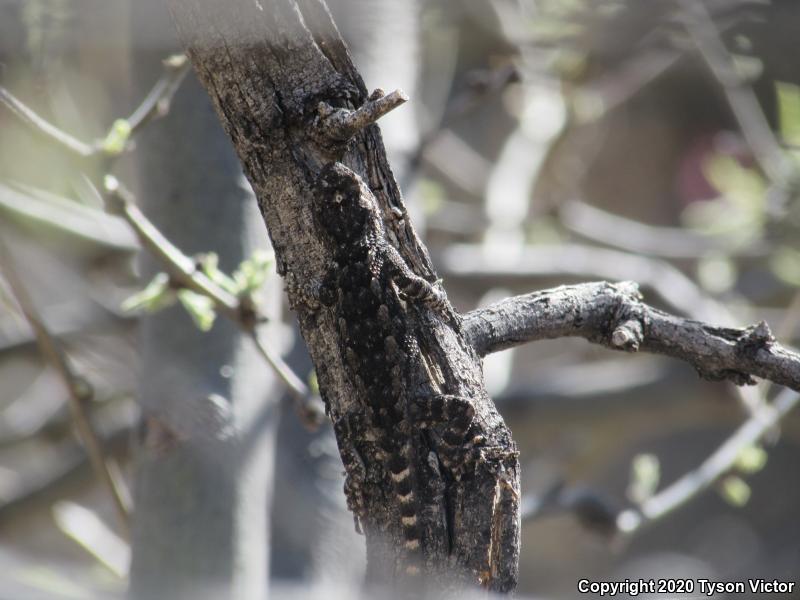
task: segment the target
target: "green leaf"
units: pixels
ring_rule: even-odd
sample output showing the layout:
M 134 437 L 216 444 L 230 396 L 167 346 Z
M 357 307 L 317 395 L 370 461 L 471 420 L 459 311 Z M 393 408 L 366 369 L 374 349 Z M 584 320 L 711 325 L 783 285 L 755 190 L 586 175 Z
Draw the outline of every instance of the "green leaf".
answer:
M 653 495 L 658 487 L 660 480 L 660 464 L 659 460 L 655 455 L 649 454 L 640 454 L 634 457 L 631 467 L 631 480 L 628 491 L 628 495 L 631 500 L 638 503 L 643 502 Z
M 316 370 L 312 370 L 308 377 L 308 384 L 309 388 L 313 394 L 318 395 L 319 393 L 319 384 L 317 376 Z
M 760 77 L 763 72 L 763 62 L 755 56 L 742 54 L 734 54 L 732 57 L 733 66 L 741 81 L 751 82 L 755 81 Z
M 747 474 L 753 474 L 763 469 L 767 462 L 768 458 L 768 454 L 763 447 L 756 445 L 749 445 L 742 449 L 736 459 L 736 468 L 740 471 Z
M 139 311 L 143 311 L 153 313 L 168 307 L 174 304 L 177 298 L 175 291 L 170 285 L 169 277 L 164 273 L 159 273 L 149 282 L 145 288 L 131 296 L 122 302 L 121 309 L 126 312 Z
M 556 219 L 547 215 L 543 215 L 538 218 L 533 219 L 527 232 L 527 242 L 533 244 L 558 244 L 564 242 L 564 237 L 561 233 L 560 226 L 560 222 Z
M 783 139 L 786 143 L 793 145 L 800 145 L 800 86 L 794 84 L 783 82 L 776 82 L 776 86 L 778 109 L 778 116 L 780 132 Z
M 711 184 L 735 205 L 740 210 L 752 212 L 759 212 L 763 210 L 765 194 L 767 187 L 763 177 L 756 169 L 745 167 L 734 157 L 717 153 L 706 163 L 704 171 Z
M 702 257 L 698 262 L 697 268 L 699 280 L 704 289 L 716 294 L 722 293 L 731 289 L 735 283 L 737 278 L 737 268 L 735 262 L 725 256 L 719 255 Z
M 734 157 L 722 154 L 715 154 L 704 164 L 704 171 L 708 181 L 720 192 L 720 197 L 715 200 L 691 203 L 684 211 L 682 217 L 687 226 L 708 235 L 723 236 L 728 240 L 735 239 L 743 245 L 761 236 L 765 222 L 765 206 L 767 185 L 762 175 L 756 170 L 742 166 Z
M 800 250 L 795 249 L 788 246 L 780 246 L 769 258 L 769 264 L 772 271 L 776 276 L 787 284 L 796 287 L 800 287 Z
M 218 268 L 219 259 L 217 254 L 213 252 L 209 252 L 199 257 L 199 261 L 201 269 L 206 276 L 218 285 L 230 293 L 235 295 L 237 292 L 237 287 L 233 279 L 232 279 Z
M 200 330 L 205 332 L 210 330 L 216 318 L 216 314 L 213 301 L 207 297 L 196 293 L 190 290 L 183 289 L 177 292 L 178 298 L 183 306 L 192 318 L 195 324 Z
M 105 138 L 102 142 L 101 146 L 104 152 L 111 155 L 120 155 L 124 150 L 132 132 L 131 124 L 123 118 L 115 120 Z
M 258 250 L 253 253 L 251 257 L 241 263 L 233 275 L 234 294 L 240 295 L 253 293 L 262 287 L 270 273 L 274 262 L 274 257 L 272 253 L 262 250 Z
M 442 208 L 444 204 L 446 195 L 444 189 L 440 183 L 431 179 L 423 178 L 418 182 L 418 191 L 421 204 L 424 214 L 429 216 L 438 213 Z
M 732 505 L 738 507 L 744 507 L 748 502 L 752 493 L 750 486 L 744 480 L 737 476 L 732 475 L 725 478 L 720 485 L 720 491 L 723 498 Z

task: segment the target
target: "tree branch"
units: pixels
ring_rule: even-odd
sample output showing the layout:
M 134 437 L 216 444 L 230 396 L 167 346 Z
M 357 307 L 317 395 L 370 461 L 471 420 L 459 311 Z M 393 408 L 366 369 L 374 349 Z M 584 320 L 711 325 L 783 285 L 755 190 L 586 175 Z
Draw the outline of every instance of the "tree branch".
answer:
M 103 184 L 104 198 L 108 212 L 120 215 L 129 225 L 143 246 L 153 253 L 176 283 L 212 300 L 216 310 L 239 325 L 254 342 L 259 353 L 285 384 L 293 397 L 298 414 L 307 426 L 316 427 L 324 416 L 319 402 L 315 400 L 308 387 L 275 352 L 270 349 L 258 331 L 258 324 L 264 320 L 259 311 L 219 286 L 202 272 L 192 260 L 171 243 L 139 209 L 132 194 L 114 176 L 106 175 Z M 148 94 L 126 121 L 130 127 L 125 139 L 151 121 L 166 114 L 172 98 L 189 69 L 191 63 L 181 54 L 163 60 L 164 72 Z M 101 143 L 91 146 L 77 140 L 46 121 L 0 86 L 0 100 L 26 124 L 61 147 L 83 158 L 105 157 L 114 159 L 120 152 L 113 152 Z M 398 105 L 396 99 L 382 104 L 380 110 L 387 111 Z
M 464 320 L 464 334 L 479 354 L 484 355 L 535 340 L 577 336 L 613 349 L 634 352 L 640 350 L 674 357 L 690 363 L 702 377 L 711 380 L 730 380 L 739 385 L 755 383 L 753 375 L 800 391 L 800 355 L 778 344 L 765 322 L 743 329 L 716 327 L 701 322 L 673 316 L 642 303 L 637 284 L 629 282 L 614 284 L 599 282 L 559 288 L 510 298 L 488 307 L 467 313 Z
M 767 245 L 762 241 L 743 245 L 731 237 L 715 237 L 700 234 L 681 228 L 649 225 L 613 214 L 578 200 L 570 200 L 563 203 L 559 209 L 560 222 L 568 229 L 587 239 L 635 253 L 677 259 L 687 258 L 691 259 L 717 253 L 744 256 L 762 256 L 768 252 Z
M 496 256 L 490 256 L 482 246 L 462 244 L 450 246 L 443 254 L 445 276 L 488 276 L 512 279 L 569 275 L 573 276 L 609 279 L 617 281 L 632 280 L 651 290 L 673 310 L 697 320 L 713 319 L 725 325 L 735 325 L 736 320 L 728 308 L 703 292 L 693 281 L 665 260 L 610 249 L 578 244 L 540 245 L 524 247 L 512 262 L 498 261 Z M 735 387 L 734 391 L 748 411 L 761 403 L 761 395 L 757 389 Z
M 194 261 L 171 243 L 139 209 L 131 192 L 112 176 L 106 176 L 105 181 L 105 197 L 109 212 L 120 215 L 131 227 L 142 245 L 160 261 L 175 284 L 193 291 L 210 299 L 217 310 L 239 326 L 255 345 L 259 354 L 286 385 L 294 399 L 297 412 L 307 426 L 316 427 L 324 418 L 319 401 L 314 401 L 308 386 L 299 378 L 285 361 L 269 347 L 257 328 L 263 317 L 256 308 L 244 303 L 237 297 L 221 287 L 202 272 Z
M 87 452 L 96 475 L 110 493 L 124 537 L 129 538 L 129 522 L 128 507 L 106 461 L 102 445 L 92 426 L 86 407 L 91 400 L 94 392 L 89 382 L 75 372 L 68 358 L 59 344 L 50 333 L 39 315 L 17 271 L 12 257 L 5 243 L 0 238 L 0 270 L 5 278 L 19 307 L 35 334 L 40 351 L 45 360 L 51 364 L 65 384 L 69 395 L 71 412 L 78 434 Z
M 387 95 L 380 89 L 376 89 L 366 102 L 356 110 L 342 109 L 336 109 L 325 102 L 321 102 L 318 106 L 318 113 L 320 117 L 322 131 L 330 138 L 337 141 L 347 141 L 361 130 L 409 100 L 408 96 L 401 90 L 396 90 Z
M 758 442 L 787 414 L 800 402 L 800 394 L 790 390 L 783 390 L 771 404 L 763 406 L 715 451 L 696 468 L 681 477 L 671 485 L 646 500 L 634 508 L 624 510 L 616 518 L 617 529 L 631 535 L 641 527 L 660 519 L 686 503 L 698 494 L 712 485 L 726 473 L 733 469 L 743 449 Z
M 163 60 L 163 73 L 148 94 L 126 120 L 130 127 L 130 131 L 132 135 L 153 120 L 165 116 L 169 111 L 172 99 L 177 91 L 186 75 L 192 66 L 184 54 L 175 54 Z
M 0 102 L 22 123 L 38 134 L 71 154 L 84 159 L 109 158 L 117 156 L 120 149 L 114 150 L 102 140 L 86 143 L 63 131 L 40 116 L 0 85 Z M 153 120 L 167 114 L 172 99 L 189 69 L 190 64 L 184 55 L 175 55 L 163 60 L 164 71 L 162 75 L 141 103 L 125 121 L 127 125 L 127 131 L 123 133 L 123 144 L 134 133 Z M 113 125 L 108 135 L 115 130 Z
M 91 157 L 95 152 L 95 148 L 62 131 L 41 117 L 10 93 L 10 92 L 0 85 L 0 102 L 22 123 L 38 134 L 74 155 L 84 158 Z

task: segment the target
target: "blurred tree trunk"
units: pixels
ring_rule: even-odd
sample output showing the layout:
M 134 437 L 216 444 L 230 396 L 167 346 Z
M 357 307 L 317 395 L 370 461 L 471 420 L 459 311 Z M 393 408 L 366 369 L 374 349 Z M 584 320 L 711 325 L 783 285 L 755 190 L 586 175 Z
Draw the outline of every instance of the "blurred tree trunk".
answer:
M 222 3 L 211 0 L 172 0 L 173 17 L 195 68 L 237 150 L 256 193 L 275 248 L 279 274 L 290 276 L 301 285 L 323 275 L 332 264 L 309 214 L 316 177 L 327 162 L 339 160 L 358 173 L 369 186 L 387 223 L 388 237 L 417 276 L 433 281 L 436 277 L 428 254 L 407 218 L 389 217 L 408 214 L 385 156 L 379 129 L 371 125 L 356 135 L 343 156 L 332 158 L 316 127 L 319 103 L 355 108 L 367 102 L 367 91 L 346 50 L 322 0 L 277 0 L 267 3 L 238 0 Z M 426 439 L 416 431 L 408 433 L 408 443 L 415 447 L 416 469 L 431 500 L 418 514 L 426 533 L 423 548 L 426 571 L 436 586 L 481 585 L 491 590 L 509 591 L 516 585 L 519 553 L 519 467 L 514 442 L 483 386 L 480 360 L 459 331 L 438 319 L 409 312 L 403 316 L 430 364 L 430 381 L 417 383 L 468 398 L 475 408 L 475 439 L 481 447 L 481 459 L 460 479 L 439 468 L 435 452 L 425 450 Z M 317 310 L 302 301 L 299 289 L 289 289 L 303 334 L 316 368 L 322 393 L 336 419 L 363 411 L 369 400 L 361 396 L 342 354 L 337 322 L 330 310 Z M 363 484 L 369 580 L 378 581 L 394 580 L 404 540 L 398 517 L 398 501 L 372 442 L 341 435 L 339 445 L 367 444 L 366 471 L 378 474 Z
M 133 536 L 130 596 L 136 600 L 206 598 L 263 599 L 266 595 L 268 555 L 268 513 L 271 497 L 275 428 L 279 390 L 271 373 L 233 323 L 220 317 L 209 333 L 200 332 L 180 306 L 144 318 L 141 325 L 142 366 L 139 393 L 143 416 L 136 461 Z M 175 98 L 169 116 L 146 130 L 137 140 L 140 179 L 137 192 L 145 210 L 167 237 L 187 254 L 209 251 L 218 252 L 221 268 L 229 272 L 267 241 L 250 189 L 209 102 L 194 78 L 190 76 Z M 162 3 L 153 0 L 133 3 L 134 98 L 143 96 L 161 74 L 161 60 L 176 50 L 170 19 Z M 145 281 L 161 268 L 145 255 L 142 260 Z M 280 295 L 273 282 L 268 313 L 276 317 Z

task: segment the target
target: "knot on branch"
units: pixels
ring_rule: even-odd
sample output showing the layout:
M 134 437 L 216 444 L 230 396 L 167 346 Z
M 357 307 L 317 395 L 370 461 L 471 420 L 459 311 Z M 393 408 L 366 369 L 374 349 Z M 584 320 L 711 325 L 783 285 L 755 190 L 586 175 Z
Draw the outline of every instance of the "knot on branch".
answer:
M 619 325 L 614 329 L 611 335 L 611 346 L 618 349 L 633 352 L 638 351 L 641 342 L 643 338 L 643 327 L 641 322 L 636 319 L 630 319 Z
M 341 144 L 346 142 L 363 129 L 396 108 L 408 101 L 409 97 L 401 90 L 396 90 L 387 95 L 384 91 L 379 88 L 372 93 L 364 104 L 355 110 L 344 108 L 336 108 L 324 101 L 320 102 L 317 106 L 317 130 L 329 143 Z
M 761 321 L 739 332 L 733 341 L 735 355 L 739 358 L 747 361 L 755 359 L 757 353 L 761 350 L 768 350 L 776 341 L 766 321 Z M 706 370 L 698 368 L 698 372 L 703 378 L 713 381 L 721 381 L 726 380 L 731 381 L 737 385 L 755 385 L 757 382 L 751 374 L 734 369 Z M 718 330 L 727 333 L 728 330 Z M 729 330 L 731 333 L 737 330 Z
M 611 348 L 631 352 L 638 352 L 645 335 L 646 313 L 640 303 L 641 295 L 637 284 L 630 282 L 624 282 L 613 286 L 620 295 L 617 308 L 612 321 L 612 327 L 609 340 Z
M 737 340 L 736 345 L 736 352 L 741 356 L 752 356 L 761 349 L 767 349 L 776 341 L 766 321 L 762 321 L 745 329 Z

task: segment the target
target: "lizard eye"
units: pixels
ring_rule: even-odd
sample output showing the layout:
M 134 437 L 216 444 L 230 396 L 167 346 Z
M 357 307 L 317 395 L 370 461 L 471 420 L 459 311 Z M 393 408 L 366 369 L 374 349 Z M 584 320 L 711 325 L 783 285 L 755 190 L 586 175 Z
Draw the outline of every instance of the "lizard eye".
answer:
M 334 194 L 333 199 L 336 204 L 341 204 L 344 199 L 344 195 L 338 192 Z

